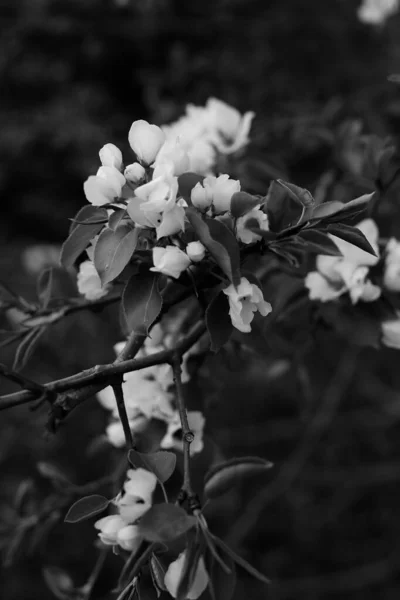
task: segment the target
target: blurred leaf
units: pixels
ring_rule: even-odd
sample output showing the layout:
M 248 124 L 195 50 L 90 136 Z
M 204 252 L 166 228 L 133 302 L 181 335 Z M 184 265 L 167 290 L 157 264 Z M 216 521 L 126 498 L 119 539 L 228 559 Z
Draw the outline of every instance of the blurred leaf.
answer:
M 129 262 L 133 255 L 137 245 L 139 231 L 138 227 L 133 229 L 127 224 L 121 224 L 115 231 L 107 227 L 101 232 L 96 242 L 94 253 L 94 261 L 95 267 L 99 275 L 103 286 L 112 281 L 120 274 Z
M 214 466 L 206 473 L 204 483 L 204 493 L 210 499 L 218 497 L 237 484 L 238 480 L 250 476 L 259 475 L 270 469 L 274 464 L 261 458 L 257 457 L 240 457 L 225 461 Z
M 91 216 L 87 216 L 83 221 L 82 224 L 77 224 L 71 229 L 71 233 L 62 246 L 60 257 L 61 264 L 66 268 L 72 267 L 77 259 L 87 247 L 92 240 L 103 227 L 103 222 L 99 222 L 100 219 L 108 219 L 108 215 L 106 209 L 99 207 L 83 207 L 90 210 Z M 97 222 L 93 223 L 93 222 L 97 216 Z M 77 218 L 80 215 L 81 211 L 77 214 Z
M 39 274 L 36 285 L 36 289 L 38 298 L 40 302 L 42 308 L 47 308 L 50 301 L 51 297 L 53 282 L 53 270 L 51 267 L 44 270 Z
M 231 231 L 222 223 L 213 219 L 202 218 L 199 212 L 193 208 L 186 209 L 186 215 L 200 240 L 209 251 L 212 256 L 221 269 L 235 286 L 240 284 L 240 257 L 239 246 L 235 237 Z
M 196 520 L 193 516 L 189 516 L 181 507 L 168 503 L 154 504 L 143 516 L 138 526 L 141 534 L 147 541 L 156 542 L 168 542 L 173 540 L 186 532 L 196 525 Z
M 13 364 L 13 370 L 19 371 L 26 365 L 35 347 L 41 336 L 45 332 L 46 327 L 37 327 L 30 330 L 25 336 L 23 340 L 19 345 L 16 352 Z
M 263 202 L 257 197 L 249 194 L 241 191 L 242 192 L 235 192 L 232 197 L 231 202 L 230 208 L 230 212 L 235 219 L 239 218 L 249 212 L 257 206 L 258 206 Z
M 70 486 L 72 485 L 70 481 L 67 477 L 61 470 L 60 468 L 53 464 L 43 461 L 37 462 L 37 469 L 42 476 L 47 479 L 60 483 L 64 485 Z
M 229 302 L 227 296 L 221 290 L 211 301 L 206 310 L 205 316 L 207 328 L 210 335 L 211 345 L 211 351 L 216 352 L 226 343 L 227 343 L 233 331 L 233 327 L 229 313 Z
M 166 451 L 160 451 L 153 453 L 141 453 L 131 449 L 128 454 L 128 460 L 134 467 L 138 468 L 142 467 L 154 473 L 158 480 L 163 483 L 171 477 L 176 467 L 176 456 L 174 453 Z
M 60 600 L 83 600 L 84 596 L 82 590 L 75 588 L 73 581 L 67 573 L 58 567 L 48 567 L 43 570 L 44 579 L 47 585 L 53 594 Z
M 110 502 L 108 499 L 100 495 L 92 495 L 80 499 L 71 506 L 67 513 L 64 520 L 69 523 L 76 523 L 101 513 L 107 508 Z
M 147 335 L 149 329 L 161 312 L 162 306 L 162 298 L 158 288 L 159 277 L 150 272 L 144 272 L 133 276 L 129 279 L 123 291 L 122 298 L 122 308 L 129 332 L 133 331 L 141 335 Z

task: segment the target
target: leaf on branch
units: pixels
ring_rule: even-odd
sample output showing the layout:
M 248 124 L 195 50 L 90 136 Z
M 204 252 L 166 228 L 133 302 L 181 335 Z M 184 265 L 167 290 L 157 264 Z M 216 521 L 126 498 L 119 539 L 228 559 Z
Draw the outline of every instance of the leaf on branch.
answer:
M 198 211 L 193 208 L 186 209 L 186 215 L 199 239 L 208 250 L 215 261 L 231 282 L 236 286 L 240 284 L 240 255 L 239 246 L 235 237 L 231 231 L 222 223 L 214 219 L 203 218 Z
M 131 449 L 128 454 L 128 460 L 135 468 L 144 468 L 154 473 L 158 480 L 163 483 L 171 477 L 176 467 L 176 456 L 174 453 L 166 451 L 160 451 L 153 453 L 141 453 Z
M 291 183 L 286 182 L 278 178 L 277 183 L 285 189 L 291 198 L 305 207 L 311 207 L 315 204 L 315 200 L 311 194 L 308 190 L 295 185 Z
M 94 253 L 94 261 L 95 267 L 99 275 L 103 286 L 112 281 L 120 274 L 129 262 L 133 255 L 137 246 L 139 231 L 137 228 L 132 229 L 128 224 L 121 224 L 115 231 L 107 227 L 101 232 L 96 242 Z
M 233 217 L 236 219 L 246 214 L 256 207 L 262 203 L 262 200 L 259 198 L 250 194 L 240 191 L 242 192 L 235 192 L 233 195 L 231 200 L 230 211 Z
M 216 545 L 222 550 L 239 566 L 246 571 L 255 578 L 262 582 L 266 584 L 271 584 L 270 580 L 251 565 L 247 561 L 241 557 L 232 549 L 219 538 L 216 536 L 212 536 L 213 539 Z
M 210 336 L 211 344 L 211 351 L 216 352 L 226 343 L 227 343 L 233 331 L 233 327 L 229 313 L 229 302 L 227 297 L 221 290 L 211 301 L 206 310 L 205 316 L 207 328 Z
M 81 224 L 87 225 L 92 224 L 102 224 L 106 223 L 108 219 L 108 215 L 107 210 L 103 207 L 96 206 L 89 204 L 87 204 L 80 209 L 73 219 L 71 219 L 71 223 L 69 229 L 69 235 L 76 227 Z
M 61 484 L 62 486 L 66 486 L 70 487 L 73 485 L 64 473 L 56 465 L 43 461 L 37 462 L 37 469 L 42 476 L 43 477 L 50 480 L 55 483 Z
M 53 268 L 50 267 L 42 271 L 37 278 L 36 287 L 37 296 L 40 302 L 41 308 L 47 308 L 50 301 L 51 297 L 53 282 Z
M 305 241 L 306 241 L 305 251 L 324 255 L 335 256 L 342 256 L 342 254 L 334 242 L 327 234 L 315 229 L 305 229 L 300 231 L 297 237 Z
M 155 588 L 159 594 L 163 591 L 167 591 L 164 581 L 165 574 L 165 570 L 159 559 L 156 554 L 153 553 L 150 559 L 150 573 L 152 578 L 153 584 Z
M 104 224 L 104 219 L 108 219 L 107 210 L 101 207 L 87 206 L 77 213 L 77 217 L 82 222 L 73 226 L 70 231 L 70 234 L 62 246 L 60 257 L 60 264 L 66 268 L 72 267 L 79 256 L 86 249 L 90 242 L 102 228 Z M 81 215 L 86 218 L 81 219 Z
M 192 172 L 184 173 L 178 177 L 178 186 L 179 184 L 178 192 L 178 196 L 182 196 L 186 202 L 190 205 L 192 204 L 191 199 L 191 190 L 199 183 L 203 183 L 204 177 Z
M 19 345 L 15 354 L 13 366 L 13 370 L 18 371 L 22 369 L 27 363 L 37 343 L 47 327 L 39 326 L 28 331 Z
M 333 225 L 329 224 L 326 229 L 326 231 L 335 236 L 349 243 L 374 256 L 377 256 L 375 251 L 361 230 L 355 227 L 354 227 L 340 223 Z
M 181 508 L 173 504 L 167 503 L 153 505 L 142 517 L 138 526 L 141 534 L 145 540 L 152 542 L 168 542 L 173 540 L 182 535 L 195 526 L 196 522 L 195 517 L 189 515 Z
M 116 231 L 116 230 L 123 220 L 126 217 L 127 213 L 126 209 L 122 209 L 118 208 L 119 209 L 114 209 L 114 211 L 110 216 L 108 222 L 108 227 L 114 231 Z
M 157 275 L 150 272 L 144 272 L 132 276 L 128 281 L 123 291 L 122 298 L 122 308 L 129 332 L 133 331 L 140 335 L 147 335 L 150 328 L 161 312 L 162 304 L 162 297 L 158 288 L 158 283 L 159 279 Z
M 207 497 L 211 499 L 219 496 L 224 493 L 236 484 L 238 479 L 250 476 L 261 474 L 270 469 L 274 464 L 264 459 L 257 457 L 240 457 L 228 460 L 218 464 L 213 467 L 206 473 L 205 478 L 204 491 Z
M 365 194 L 347 203 L 345 203 L 338 201 L 332 201 L 321 204 L 314 208 L 309 221 L 322 220 L 324 224 L 329 223 L 340 222 L 346 219 L 352 218 L 364 211 L 369 203 L 372 199 L 375 193 L 375 192 Z
M 100 495 L 91 495 L 80 499 L 70 507 L 64 520 L 69 523 L 76 523 L 90 518 L 106 510 L 110 502 L 108 499 Z

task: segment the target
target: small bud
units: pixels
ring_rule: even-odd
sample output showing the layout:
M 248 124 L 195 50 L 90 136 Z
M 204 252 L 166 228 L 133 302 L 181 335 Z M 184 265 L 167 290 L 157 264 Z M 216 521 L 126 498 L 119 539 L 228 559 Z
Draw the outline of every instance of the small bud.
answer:
M 139 160 L 148 165 L 152 164 L 165 141 L 165 134 L 158 126 L 149 124 L 149 123 L 143 120 L 138 120 L 133 123 L 130 129 L 128 137 L 130 146 L 135 153 Z
M 124 175 L 127 180 L 135 184 L 143 180 L 146 172 L 143 166 L 136 162 L 130 165 L 125 168 Z
M 118 147 L 111 143 L 108 143 L 101 148 L 99 152 L 100 159 L 103 166 L 108 167 L 113 167 L 119 170 L 121 169 L 123 160 L 121 151 Z
M 206 251 L 206 249 L 202 243 L 198 241 L 194 241 L 189 243 L 186 248 L 186 252 L 188 256 L 192 262 L 200 262 L 204 258 Z
M 212 200 L 212 195 L 209 190 L 204 188 L 199 181 L 194 187 L 191 192 L 191 201 L 193 205 L 197 208 L 201 210 L 205 210 L 211 206 Z

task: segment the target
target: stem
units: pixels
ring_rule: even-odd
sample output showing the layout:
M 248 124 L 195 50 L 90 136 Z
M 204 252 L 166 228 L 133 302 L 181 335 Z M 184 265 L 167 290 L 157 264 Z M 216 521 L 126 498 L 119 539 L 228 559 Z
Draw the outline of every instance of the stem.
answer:
M 123 391 L 122 386 L 122 377 L 112 384 L 112 386 L 116 400 L 119 417 L 123 427 L 126 442 L 127 450 L 133 449 L 134 447 L 133 439 L 125 404 Z
M 178 408 L 181 422 L 183 438 L 184 477 L 182 487 L 182 491 L 186 492 L 189 498 L 195 495 L 191 486 L 190 465 L 190 445 L 194 439 L 194 435 L 189 426 L 185 401 L 181 377 L 181 364 L 182 354 L 175 352 L 172 358 L 172 365 L 176 389 Z

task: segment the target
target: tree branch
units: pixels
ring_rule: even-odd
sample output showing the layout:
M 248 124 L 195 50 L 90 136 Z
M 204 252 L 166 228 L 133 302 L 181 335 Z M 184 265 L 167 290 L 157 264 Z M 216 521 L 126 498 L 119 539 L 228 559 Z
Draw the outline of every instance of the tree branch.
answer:
M 120 420 L 122 424 L 126 443 L 127 450 L 133 449 L 134 447 L 133 439 L 128 417 L 126 410 L 122 385 L 122 376 L 118 377 L 118 381 L 115 381 L 112 385 L 117 405 L 118 412 Z
M 172 356 L 172 365 L 176 390 L 176 394 L 179 414 L 182 428 L 183 446 L 184 472 L 183 485 L 182 483 L 181 491 L 186 494 L 189 499 L 195 495 L 191 485 L 190 462 L 190 445 L 194 439 L 194 435 L 189 426 L 186 407 L 181 377 L 181 365 L 182 355 L 176 352 Z

